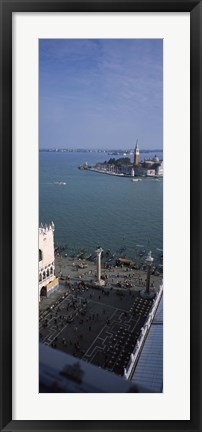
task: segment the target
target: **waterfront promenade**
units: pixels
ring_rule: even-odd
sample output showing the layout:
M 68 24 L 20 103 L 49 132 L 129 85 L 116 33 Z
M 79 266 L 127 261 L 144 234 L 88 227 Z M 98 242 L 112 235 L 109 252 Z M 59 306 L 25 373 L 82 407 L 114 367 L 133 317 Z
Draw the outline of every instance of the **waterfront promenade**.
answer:
M 55 262 L 56 268 L 56 275 L 65 279 L 69 279 L 71 283 L 82 281 L 81 280 L 87 283 L 95 282 L 97 273 L 96 266 L 96 261 L 92 262 L 88 260 L 83 260 L 78 258 L 74 258 L 62 256 L 56 256 Z M 145 286 L 146 278 L 146 270 L 137 270 L 130 268 L 126 266 L 115 266 L 111 265 L 109 268 L 105 268 L 102 264 L 101 274 L 105 279 L 107 289 L 113 287 L 114 289 L 123 288 L 129 288 L 133 291 L 138 291 Z M 161 284 L 158 282 L 162 279 L 162 275 L 158 276 L 151 275 L 151 285 L 157 288 Z

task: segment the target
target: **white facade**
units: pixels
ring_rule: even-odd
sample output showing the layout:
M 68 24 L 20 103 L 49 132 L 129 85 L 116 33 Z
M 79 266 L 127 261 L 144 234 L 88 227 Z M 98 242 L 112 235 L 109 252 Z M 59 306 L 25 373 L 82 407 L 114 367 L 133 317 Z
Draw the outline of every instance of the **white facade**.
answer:
M 157 174 L 159 176 L 163 176 L 163 162 L 162 160 L 161 164 L 157 169 L 156 175 Z
M 52 224 L 48 226 L 43 224 L 39 229 L 39 297 L 43 287 L 46 288 L 49 283 L 55 279 L 55 268 L 54 245 L 54 225 L 52 221 Z
M 147 174 L 145 175 L 153 177 L 156 175 L 155 170 L 156 169 L 148 169 L 147 172 Z

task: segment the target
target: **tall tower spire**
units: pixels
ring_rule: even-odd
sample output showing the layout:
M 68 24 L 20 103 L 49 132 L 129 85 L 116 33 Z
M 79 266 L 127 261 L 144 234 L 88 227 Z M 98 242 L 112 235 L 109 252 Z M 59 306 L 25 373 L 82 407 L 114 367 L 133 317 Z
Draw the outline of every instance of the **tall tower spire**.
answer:
M 137 139 L 135 148 L 134 153 L 134 164 L 136 167 L 139 163 L 139 152 L 138 139 Z

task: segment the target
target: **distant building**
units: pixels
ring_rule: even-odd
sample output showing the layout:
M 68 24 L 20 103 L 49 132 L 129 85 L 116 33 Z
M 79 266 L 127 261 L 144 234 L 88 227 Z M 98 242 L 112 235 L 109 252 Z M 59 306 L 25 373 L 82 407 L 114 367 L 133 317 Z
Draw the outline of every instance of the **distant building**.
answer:
M 163 176 L 163 161 L 162 161 L 159 166 L 158 166 L 156 170 L 156 174 L 159 176 Z
M 55 267 L 54 244 L 54 225 L 52 221 L 52 224 L 48 226 L 43 224 L 39 229 L 39 300 L 41 295 L 49 296 L 51 292 L 57 288 L 59 284 L 59 280 L 55 275 Z
M 156 174 L 155 169 L 148 169 L 146 175 L 149 177 L 154 177 Z
M 144 159 L 143 161 L 139 162 L 139 157 L 140 153 L 138 143 L 136 143 L 136 145 L 134 153 L 134 159 L 133 168 L 136 176 L 148 176 L 150 177 L 163 176 L 163 161 L 159 160 L 159 159 L 156 155 L 151 159 Z
M 139 151 L 138 142 L 137 140 L 135 149 L 134 154 L 134 166 L 138 166 L 139 162 Z
M 153 156 L 155 157 L 150 160 L 145 160 L 141 163 L 141 167 L 144 168 L 146 168 L 146 175 L 149 176 L 163 176 L 163 161 L 160 161 L 158 157 L 157 156 Z

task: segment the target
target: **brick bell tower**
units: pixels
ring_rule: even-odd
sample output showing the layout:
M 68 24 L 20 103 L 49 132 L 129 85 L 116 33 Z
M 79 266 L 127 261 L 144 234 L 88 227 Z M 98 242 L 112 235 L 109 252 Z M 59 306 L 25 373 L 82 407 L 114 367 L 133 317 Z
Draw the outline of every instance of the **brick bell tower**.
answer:
M 138 166 L 139 162 L 139 150 L 138 141 L 137 139 L 135 148 L 134 153 L 134 166 Z

